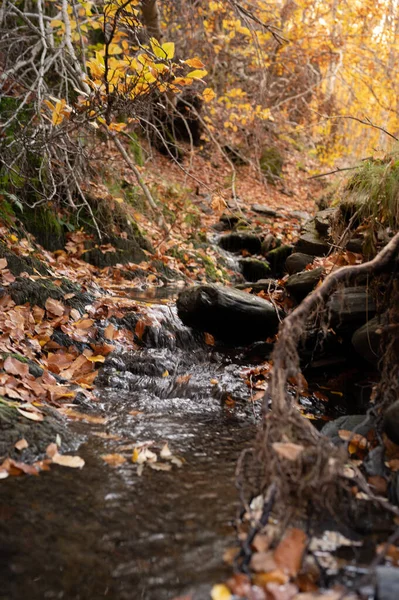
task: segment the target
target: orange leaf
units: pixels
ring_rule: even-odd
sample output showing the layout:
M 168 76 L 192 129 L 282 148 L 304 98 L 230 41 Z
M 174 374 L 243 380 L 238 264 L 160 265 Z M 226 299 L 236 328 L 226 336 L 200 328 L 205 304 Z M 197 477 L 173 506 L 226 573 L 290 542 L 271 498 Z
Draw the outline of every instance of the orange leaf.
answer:
M 274 553 L 274 559 L 278 567 L 283 571 L 292 577 L 295 577 L 298 573 L 300 569 L 307 538 L 306 534 L 300 529 L 296 528 L 293 528 L 288 531 L 283 539 L 277 547 Z
M 24 363 L 13 357 L 8 356 L 4 363 L 4 370 L 8 373 L 13 375 L 17 375 L 25 377 L 29 374 L 29 368 L 28 364 Z
M 50 313 L 57 316 L 61 316 L 64 314 L 65 310 L 65 306 L 59 301 L 52 298 L 47 298 L 45 305 L 46 310 Z

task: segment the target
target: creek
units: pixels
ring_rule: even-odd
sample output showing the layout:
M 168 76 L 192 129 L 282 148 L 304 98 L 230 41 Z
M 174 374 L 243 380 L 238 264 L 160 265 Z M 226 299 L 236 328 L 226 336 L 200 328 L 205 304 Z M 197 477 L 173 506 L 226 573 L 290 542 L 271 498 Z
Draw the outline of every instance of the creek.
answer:
M 13 477 L 2 483 L 0 505 L 1 562 L 0 566 L 1 600 L 38 599 L 92 600 L 102 598 L 117 600 L 168 600 L 181 594 L 194 591 L 196 599 L 208 598 L 211 585 L 225 578 L 229 571 L 223 562 L 223 551 L 235 543 L 234 521 L 237 510 L 237 494 L 234 483 L 234 472 L 239 453 L 253 442 L 256 417 L 254 404 L 247 402 L 249 391 L 239 373 L 246 365 L 238 352 L 219 352 L 206 346 L 179 322 L 172 307 L 154 303 L 148 308 L 161 327 L 152 327 L 145 346 L 135 353 L 120 352 L 110 357 L 102 371 L 95 405 L 77 407 L 107 418 L 106 424 L 71 422 L 70 427 L 86 440 L 77 453 L 87 462 L 81 471 L 54 466 L 37 477 Z M 158 449 L 166 443 L 182 465 L 172 465 L 171 471 L 157 471 L 145 465 L 141 477 L 131 459 L 134 445 L 149 441 Z M 108 465 L 101 456 L 124 451 L 127 461 L 116 467 Z

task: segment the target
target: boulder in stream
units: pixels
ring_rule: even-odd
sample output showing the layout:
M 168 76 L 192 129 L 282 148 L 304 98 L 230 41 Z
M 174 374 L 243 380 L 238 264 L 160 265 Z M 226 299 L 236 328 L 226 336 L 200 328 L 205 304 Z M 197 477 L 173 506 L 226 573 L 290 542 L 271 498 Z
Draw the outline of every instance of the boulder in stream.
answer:
M 179 317 L 185 325 L 205 332 L 209 332 L 217 338 L 228 342 L 247 343 L 268 338 L 276 333 L 279 322 L 278 313 L 271 302 L 242 291 L 228 287 L 212 285 L 202 285 L 186 289 L 179 294 L 176 305 Z
M 302 300 L 304 298 L 315 288 L 324 272 L 322 266 L 309 271 L 303 271 L 294 274 L 289 277 L 286 283 L 286 288 L 293 297 L 298 301 Z
M 367 286 L 357 286 L 340 289 L 333 293 L 328 301 L 327 306 L 329 310 L 331 323 L 337 329 L 345 328 L 353 331 L 367 322 L 367 320 L 374 316 L 376 311 L 376 306 Z
M 240 252 L 243 250 L 245 250 L 251 254 L 261 254 L 261 239 L 257 235 L 246 233 L 231 233 L 223 236 L 219 239 L 219 246 L 225 250 L 232 252 Z
M 251 282 L 255 282 L 261 279 L 264 279 L 271 275 L 271 267 L 267 261 L 258 260 L 253 258 L 242 258 L 239 262 L 242 273 L 246 281 Z
M 320 235 L 316 228 L 314 223 L 311 222 L 306 225 L 305 229 L 298 240 L 295 247 L 295 252 L 299 252 L 316 256 L 326 256 L 330 250 L 330 245 L 324 237 Z
M 313 263 L 314 259 L 313 255 L 306 254 L 299 252 L 293 252 L 287 259 L 285 265 L 286 270 L 290 275 L 301 272 L 305 269 L 307 265 Z

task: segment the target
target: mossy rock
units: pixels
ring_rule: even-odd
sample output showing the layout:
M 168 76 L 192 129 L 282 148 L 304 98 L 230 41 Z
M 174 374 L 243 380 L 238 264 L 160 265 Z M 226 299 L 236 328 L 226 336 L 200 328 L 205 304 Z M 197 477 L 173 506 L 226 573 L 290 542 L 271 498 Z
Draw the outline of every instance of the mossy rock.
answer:
M 54 207 L 47 204 L 34 209 L 24 206 L 23 211 L 18 210 L 16 214 L 28 232 L 33 235 L 38 243 L 46 249 L 52 251 L 62 249 L 65 245 L 66 240 L 64 227 L 59 221 Z
M 17 278 L 6 290 L 17 305 L 22 305 L 26 303 L 44 308 L 47 299 L 50 298 L 60 301 L 78 310 L 82 313 L 85 312 L 86 305 L 90 304 L 94 301 L 94 297 L 87 292 L 83 291 L 80 286 L 66 280 L 62 280 L 61 285 L 56 285 L 53 279 L 49 278 L 45 278 L 34 281 L 26 278 Z M 71 298 L 65 299 L 65 295 L 74 294 Z
M 117 264 L 138 263 L 146 260 L 146 255 L 136 240 L 132 239 L 112 238 L 108 238 L 108 240 L 103 240 L 104 244 L 111 244 L 115 249 L 115 251 L 102 251 L 99 245 L 94 242 L 87 242 L 86 245 L 87 251 L 81 256 L 85 261 L 99 268 L 103 268 L 109 266 L 113 266 Z
M 269 183 L 275 184 L 277 180 L 281 178 L 282 170 L 284 163 L 284 159 L 278 148 L 271 146 L 273 147 L 267 147 L 263 149 L 259 161 L 259 165 L 262 172 L 266 178 Z
M 32 422 L 24 417 L 13 407 L 3 401 L 0 396 L 0 456 L 9 456 L 16 460 L 22 460 L 23 462 L 30 463 L 45 456 L 47 446 L 55 441 L 58 435 L 62 441 L 61 452 L 76 450 L 83 440 L 83 438 L 71 432 L 67 426 L 64 418 L 59 415 L 56 410 L 49 407 L 41 409 L 45 416 L 43 422 Z M 21 439 L 26 439 L 28 443 L 28 447 L 21 451 L 17 451 L 14 446 L 16 441 Z
M 7 248 L 7 246 L 0 240 L 0 258 L 5 258 L 7 261 L 7 267 L 13 275 L 17 276 L 24 272 L 31 274 L 35 272 L 38 272 L 43 275 L 48 275 L 48 268 L 42 261 L 31 255 L 27 256 L 19 256 Z
M 292 254 L 293 250 L 293 245 L 281 245 L 269 251 L 266 255 L 267 260 L 270 265 L 273 276 L 280 276 L 284 273 L 285 269 L 285 264 L 288 257 Z
M 257 259 L 251 258 L 244 258 L 239 261 L 241 271 L 246 281 L 251 282 L 255 282 L 261 279 L 265 279 L 269 277 L 272 273 L 270 265 L 267 261 L 262 261 Z

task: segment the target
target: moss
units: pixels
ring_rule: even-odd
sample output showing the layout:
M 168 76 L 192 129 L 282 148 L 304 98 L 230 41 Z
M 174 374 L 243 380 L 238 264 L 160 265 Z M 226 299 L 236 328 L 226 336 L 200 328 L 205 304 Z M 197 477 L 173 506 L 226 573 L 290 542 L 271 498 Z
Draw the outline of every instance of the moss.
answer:
M 282 170 L 284 164 L 284 160 L 279 150 L 275 147 L 267 147 L 262 150 L 259 162 L 260 168 L 269 183 L 275 184 L 277 180 L 281 178 Z
M 5 198 L 0 196 L 0 220 L 8 227 L 12 227 L 15 218 L 15 214 L 12 206 L 10 202 L 5 199 Z M 1 183 L 0 186 L 1 189 Z M 1 190 L 0 193 L 1 195 Z
M 16 211 L 17 216 L 23 224 L 27 231 L 33 235 L 38 243 L 48 250 L 52 251 L 63 248 L 65 244 L 65 235 L 64 228 L 58 219 L 54 206 L 46 204 L 33 209 L 26 206 L 21 210 Z
M 132 133 L 128 136 L 130 137 L 129 149 L 134 158 L 134 162 L 139 166 L 144 166 L 144 161 L 143 150 L 138 137 L 136 133 Z
M 18 305 L 22 305 L 28 303 L 32 306 L 36 305 L 44 308 L 47 299 L 50 298 L 58 300 L 78 310 L 82 313 L 85 311 L 85 307 L 93 302 L 94 298 L 90 293 L 84 292 L 80 286 L 65 279 L 57 280 L 57 285 L 52 278 L 45 278 L 34 281 L 26 278 L 18 278 L 8 287 L 8 291 L 14 302 Z M 71 298 L 65 299 L 65 295 L 74 294 Z
M 17 276 L 24 272 L 31 274 L 38 272 L 43 275 L 48 274 L 48 268 L 42 261 L 31 255 L 27 256 L 18 256 L 13 252 L 0 240 L 0 258 L 7 258 L 7 267 L 13 275 Z

